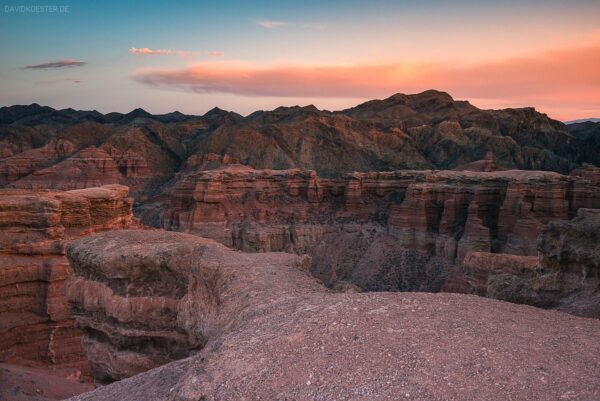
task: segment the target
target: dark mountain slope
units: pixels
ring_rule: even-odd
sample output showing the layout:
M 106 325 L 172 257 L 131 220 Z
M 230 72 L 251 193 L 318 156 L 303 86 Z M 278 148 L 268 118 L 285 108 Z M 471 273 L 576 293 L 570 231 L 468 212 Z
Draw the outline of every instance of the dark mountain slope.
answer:
M 117 180 L 134 186 L 134 192 L 155 192 L 161 184 L 171 179 L 186 166 L 186 170 L 208 166 L 217 167 L 223 163 L 239 162 L 258 168 L 286 169 L 291 168 L 315 169 L 320 176 L 333 177 L 352 171 L 379 171 L 403 169 L 453 169 L 487 158 L 500 168 L 548 170 L 566 173 L 584 163 L 600 164 L 600 144 L 597 125 L 590 123 L 566 125 L 530 108 L 497 110 L 481 110 L 465 101 L 456 101 L 447 93 L 432 90 L 414 95 L 397 94 L 385 99 L 368 101 L 353 108 L 336 112 L 320 110 L 313 106 L 280 107 L 270 111 L 258 111 L 245 117 L 216 107 L 202 116 L 185 115 L 177 112 L 155 116 L 139 108 L 127 114 L 117 113 L 102 114 L 96 111 L 57 110 L 35 104 L 0 108 L 0 185 L 6 185 L 79 154 L 81 150 L 94 147 L 105 151 L 118 165 Z M 105 171 L 100 168 L 81 168 L 85 171 Z M 86 163 L 85 158 L 78 157 L 76 164 Z M 42 185 L 45 180 L 27 180 Z M 61 179 L 71 180 L 68 174 Z

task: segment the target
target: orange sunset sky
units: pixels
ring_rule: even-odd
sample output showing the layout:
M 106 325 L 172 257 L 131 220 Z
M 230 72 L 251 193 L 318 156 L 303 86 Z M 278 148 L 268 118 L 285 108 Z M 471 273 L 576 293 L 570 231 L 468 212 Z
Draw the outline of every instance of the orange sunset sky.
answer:
M 66 2 L 68 11 L 56 13 L 30 13 L 17 11 L 21 1 L 7 4 L 0 15 L 1 50 L 0 71 L 0 105 L 38 103 L 52 106 L 126 112 L 138 106 L 156 114 L 175 110 L 199 115 L 215 106 L 245 114 L 258 109 L 270 109 L 280 105 L 311 104 L 331 110 L 348 107 L 369 99 L 386 97 L 396 92 L 413 93 L 432 88 L 449 92 L 455 99 L 466 99 L 481 109 L 532 106 L 554 118 L 564 120 L 600 116 L 600 1 L 513 1 L 500 2 L 476 1 L 399 1 L 241 2 L 156 2 L 125 4 L 117 2 Z

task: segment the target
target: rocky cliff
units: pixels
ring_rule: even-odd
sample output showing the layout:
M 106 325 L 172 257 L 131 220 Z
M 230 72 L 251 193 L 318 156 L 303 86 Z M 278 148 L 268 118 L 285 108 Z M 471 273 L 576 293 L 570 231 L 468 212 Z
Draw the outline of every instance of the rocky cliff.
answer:
M 284 253 L 245 254 L 231 250 L 215 242 L 190 235 L 158 231 L 124 231 L 105 233 L 75 241 L 67 251 L 75 273 L 69 281 L 68 294 L 85 333 L 84 343 L 97 377 L 107 380 L 123 378 L 176 358 L 187 357 L 81 395 L 73 400 L 191 400 L 324 399 L 385 400 L 410 399 L 560 400 L 565 399 L 594 400 L 600 396 L 596 368 L 600 362 L 600 321 L 460 294 L 390 293 L 332 293 L 306 273 L 306 258 Z
M 568 177 L 549 172 L 511 170 L 491 172 L 454 171 L 405 171 L 351 174 L 340 179 L 322 179 L 313 171 L 289 170 L 254 170 L 241 165 L 213 170 L 186 174 L 174 185 L 169 198 L 163 206 L 162 224 L 165 229 L 187 232 L 214 239 L 230 247 L 252 252 L 283 251 L 311 254 L 313 274 L 332 288 L 349 282 L 367 290 L 431 291 L 450 290 L 464 292 L 473 291 L 487 296 L 545 306 L 552 304 L 540 302 L 516 289 L 511 296 L 494 290 L 482 292 L 466 285 L 459 267 L 470 252 L 518 255 L 535 258 L 538 254 L 538 239 L 546 224 L 553 221 L 567 221 L 583 208 L 600 208 L 600 188 L 594 184 L 594 167 Z M 469 266 L 485 269 L 488 262 L 476 267 L 471 256 Z M 527 281 L 528 269 L 523 268 L 523 279 Z M 556 294 L 556 302 L 566 294 Z M 506 283 L 508 293 L 512 288 Z
M 542 227 L 537 245 L 539 256 L 520 256 L 474 252 L 468 254 L 461 267 L 461 271 L 467 279 L 470 292 L 481 295 L 513 302 L 526 303 L 542 307 L 554 308 L 583 316 L 600 318 L 600 241 L 600 209 L 582 209 L 578 209 L 578 216 L 570 221 L 553 221 Z
M 64 282 L 70 275 L 72 270 L 65 256 L 67 244 L 75 238 L 101 231 L 126 228 L 135 225 L 132 215 L 132 199 L 128 197 L 128 188 L 120 185 L 109 185 L 103 187 L 69 191 L 34 191 L 15 189 L 0 189 L 0 355 L 3 361 L 34 361 L 54 369 L 68 368 L 89 377 L 90 372 L 89 365 L 81 349 L 81 332 L 75 328 L 65 298 Z

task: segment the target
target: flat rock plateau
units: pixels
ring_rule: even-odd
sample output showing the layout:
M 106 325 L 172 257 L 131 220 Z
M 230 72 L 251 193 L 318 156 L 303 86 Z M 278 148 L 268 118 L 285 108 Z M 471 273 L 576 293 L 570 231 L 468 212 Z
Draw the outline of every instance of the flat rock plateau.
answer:
M 600 400 L 600 123 L 563 124 L 531 109 L 482 110 L 434 89 L 416 95 L 398 94 L 335 112 L 296 106 L 256 112 L 245 117 L 216 108 L 200 117 L 175 113 L 152 115 L 139 108 L 127 114 L 54 109 L 37 105 L 0 107 L 0 399 L 9 400 L 214 400 Z

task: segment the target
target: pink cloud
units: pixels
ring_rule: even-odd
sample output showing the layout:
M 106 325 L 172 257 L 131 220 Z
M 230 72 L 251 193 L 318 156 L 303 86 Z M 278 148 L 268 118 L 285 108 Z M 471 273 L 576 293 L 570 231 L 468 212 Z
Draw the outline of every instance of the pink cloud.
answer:
M 129 53 L 137 55 L 147 56 L 150 55 L 173 55 L 181 57 L 185 57 L 198 56 L 203 54 L 207 56 L 214 57 L 220 57 L 224 55 L 224 53 L 219 51 L 208 51 L 204 52 L 192 51 L 174 50 L 170 49 L 152 49 L 144 47 L 145 48 L 137 48 L 133 47 L 129 49 Z
M 145 55 L 171 55 L 176 54 L 176 52 L 170 49 L 158 49 L 140 48 L 136 48 L 134 47 L 129 49 L 130 54 Z
M 262 66 L 234 63 L 204 63 L 181 69 L 149 69 L 137 71 L 133 79 L 146 84 L 170 89 L 202 93 L 224 93 L 251 96 L 334 98 L 368 98 L 385 96 L 397 92 L 416 92 L 432 88 L 447 91 L 458 97 L 515 106 L 521 105 L 548 106 L 553 110 L 560 103 L 575 107 L 579 104 L 583 107 L 600 109 L 600 45 L 550 51 L 526 58 L 516 58 L 470 66 L 445 63 L 394 63 L 371 65 L 336 65 L 316 66 L 296 65 Z
M 401 67 L 394 65 L 369 66 L 284 66 L 266 68 L 235 64 L 219 63 L 221 64 L 203 64 L 183 69 L 148 69 L 137 72 L 134 76 L 136 80 L 151 85 L 201 93 L 228 93 L 251 96 L 308 97 L 351 97 L 374 96 L 391 91 L 390 84 L 394 82 L 414 86 L 409 79 L 402 79 L 397 72 Z

